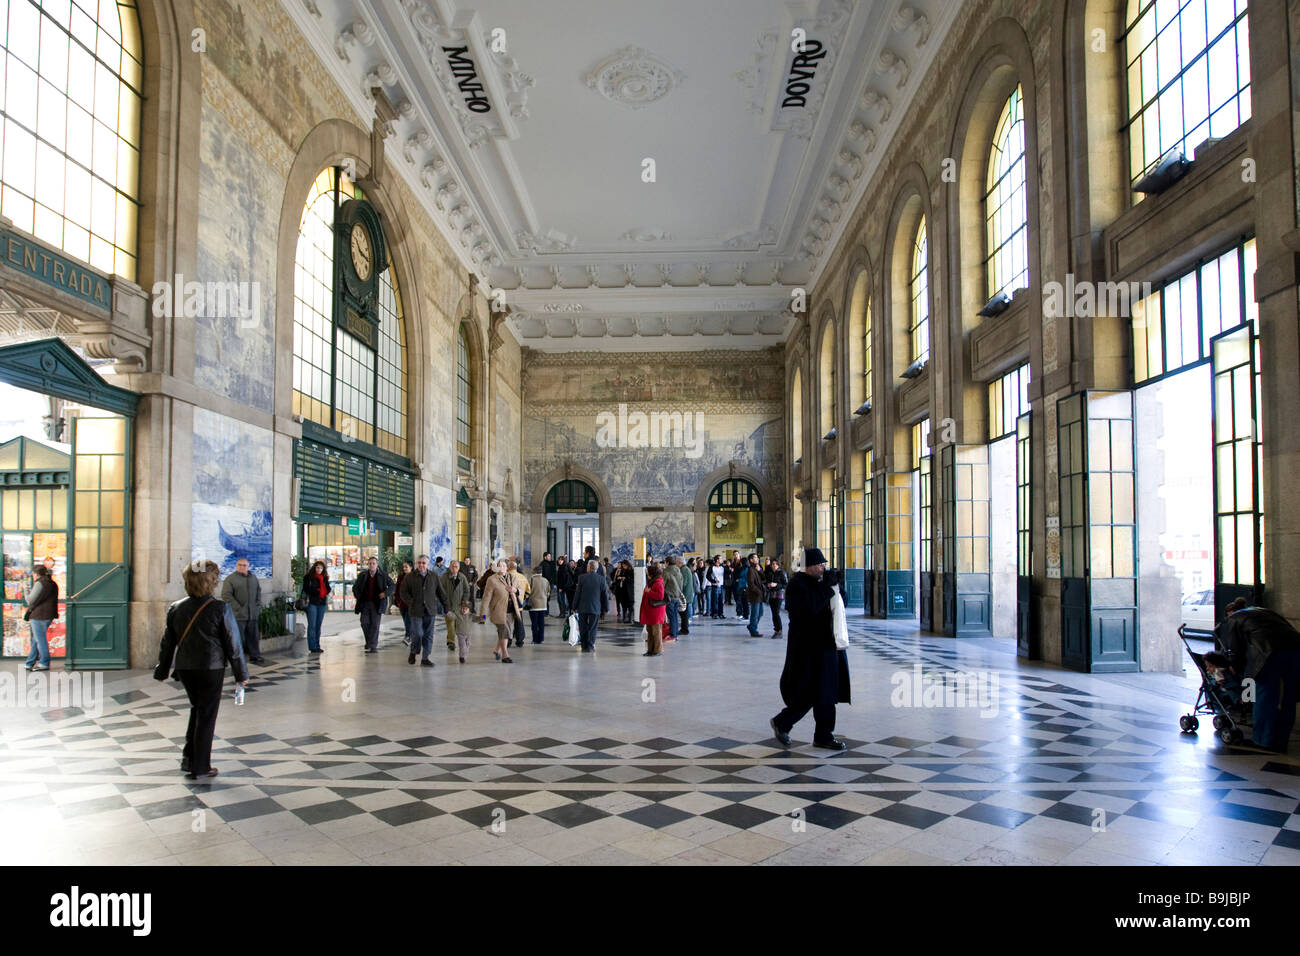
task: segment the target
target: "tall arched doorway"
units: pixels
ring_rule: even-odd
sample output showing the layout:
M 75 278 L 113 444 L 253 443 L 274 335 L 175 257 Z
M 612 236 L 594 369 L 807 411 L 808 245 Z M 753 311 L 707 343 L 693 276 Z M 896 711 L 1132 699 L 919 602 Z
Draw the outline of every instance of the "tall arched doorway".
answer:
M 601 553 L 599 510 L 599 499 L 594 489 L 584 481 L 577 479 L 565 479 L 552 486 L 545 497 L 546 527 L 546 550 L 553 555 L 565 554 L 571 557 L 583 554 L 586 547 L 591 545 L 597 554 Z
M 737 549 L 746 554 L 757 551 L 763 542 L 763 503 L 758 489 L 745 478 L 728 478 L 718 483 L 710 493 L 708 507 L 708 554 L 713 555 Z

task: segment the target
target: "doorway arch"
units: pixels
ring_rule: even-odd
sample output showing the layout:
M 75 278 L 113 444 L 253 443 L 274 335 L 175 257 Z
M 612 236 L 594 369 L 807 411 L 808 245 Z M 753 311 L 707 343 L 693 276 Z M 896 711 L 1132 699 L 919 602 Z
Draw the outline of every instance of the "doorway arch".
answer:
M 531 515 L 529 541 L 525 544 L 524 559 L 531 567 L 539 562 L 543 552 L 550 550 L 554 556 L 569 553 L 568 532 L 561 525 L 593 529 L 597 553 L 606 558 L 611 542 L 611 501 L 607 487 L 593 471 L 569 462 L 544 475 L 537 483 L 527 507 Z M 554 542 L 549 540 L 552 523 L 556 525 Z
M 752 496 L 747 494 L 743 507 L 754 511 L 756 530 L 755 538 L 764 538 L 762 544 L 756 547 L 757 542 L 750 542 L 750 550 L 758 550 L 764 553 L 783 556 L 783 526 L 784 518 L 777 495 L 760 473 L 734 460 L 704 477 L 698 488 L 694 504 L 696 550 L 711 556 L 715 551 L 712 546 L 714 534 L 712 515 L 720 512 L 737 510 L 735 489 L 742 486 L 752 490 Z M 731 482 L 740 482 L 740 486 L 731 484 L 732 493 L 729 500 L 722 490 Z

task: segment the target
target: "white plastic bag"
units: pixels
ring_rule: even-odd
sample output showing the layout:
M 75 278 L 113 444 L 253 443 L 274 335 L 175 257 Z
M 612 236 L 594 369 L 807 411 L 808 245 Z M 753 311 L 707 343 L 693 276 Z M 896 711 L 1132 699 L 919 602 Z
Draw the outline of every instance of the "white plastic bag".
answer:
M 849 647 L 845 606 L 837 588 L 832 597 L 831 604 L 834 640 L 837 648 L 843 650 Z
M 571 614 L 568 619 L 568 634 L 567 641 L 570 646 L 574 646 L 578 645 L 580 638 L 579 620 L 577 614 Z

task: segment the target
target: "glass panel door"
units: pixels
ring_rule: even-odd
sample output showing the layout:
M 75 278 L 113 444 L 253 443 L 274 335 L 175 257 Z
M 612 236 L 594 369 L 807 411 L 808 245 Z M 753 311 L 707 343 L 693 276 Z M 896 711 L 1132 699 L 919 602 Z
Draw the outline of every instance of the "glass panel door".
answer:
M 1263 571 L 1262 544 L 1262 497 L 1260 493 L 1259 466 L 1261 450 L 1257 410 L 1257 342 L 1252 325 L 1246 324 L 1212 339 L 1212 426 L 1215 565 L 1215 620 L 1221 620 L 1225 605 L 1239 595 L 1256 604 L 1262 599 Z
M 72 550 L 67 611 L 71 662 L 80 667 L 127 666 L 127 603 L 129 599 L 130 443 L 128 420 L 121 416 L 105 415 L 101 417 L 79 416 L 72 421 L 72 529 Z
M 1015 426 L 1016 446 L 1017 580 L 1017 633 L 1018 655 L 1037 660 L 1041 655 L 1039 635 L 1034 625 L 1032 606 L 1032 587 L 1031 490 L 1032 486 L 1031 455 L 1031 412 L 1026 412 L 1017 418 Z

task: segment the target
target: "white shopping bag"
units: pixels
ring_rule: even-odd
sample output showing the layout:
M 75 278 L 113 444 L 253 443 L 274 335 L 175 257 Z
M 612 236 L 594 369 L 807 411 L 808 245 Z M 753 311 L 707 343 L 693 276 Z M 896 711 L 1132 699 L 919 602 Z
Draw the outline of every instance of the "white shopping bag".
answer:
M 571 614 L 568 619 L 568 634 L 567 641 L 570 646 L 577 646 L 580 640 L 580 634 L 578 614 Z
M 846 610 L 838 588 L 833 595 L 831 602 L 833 629 L 835 644 L 838 649 L 847 649 L 849 645 L 847 629 Z

